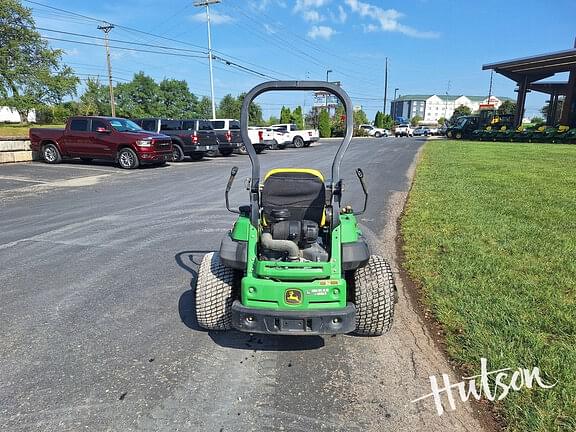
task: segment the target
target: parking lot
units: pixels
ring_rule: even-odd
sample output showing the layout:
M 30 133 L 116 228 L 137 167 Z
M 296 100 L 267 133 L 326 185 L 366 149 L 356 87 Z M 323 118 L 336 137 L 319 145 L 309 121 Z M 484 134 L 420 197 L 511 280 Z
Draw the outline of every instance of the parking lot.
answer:
M 428 392 L 426 376 L 448 370 L 402 291 L 392 332 L 380 338 L 336 337 L 271 337 L 232 332 L 204 332 L 195 322 L 193 293 L 197 266 L 204 253 L 218 249 L 221 237 L 231 226 L 235 217 L 225 210 L 223 193 L 232 164 L 240 167 L 230 200 L 235 206 L 248 202 L 243 180 L 250 174 L 247 156 L 232 156 L 126 171 L 105 163 L 87 164 L 73 161 L 57 165 L 35 163 L 0 166 L 0 210 L 3 229 L 0 233 L 0 357 L 0 426 L 2 430 L 197 430 L 210 431 L 299 430 L 361 431 L 372 430 L 472 430 L 477 426 L 472 417 L 437 417 L 433 406 L 409 403 Z M 424 139 L 407 138 L 355 139 L 343 163 L 343 176 L 346 182 L 343 202 L 362 205 L 361 189 L 353 173 L 356 167 L 363 167 L 370 192 L 369 210 L 360 218 L 364 232 L 375 250 L 393 256 L 394 220 L 387 220 L 400 209 L 409 186 L 409 170 Z M 326 141 L 305 149 L 272 150 L 261 155 L 263 171 L 276 166 L 320 167 L 327 174 L 338 141 Z

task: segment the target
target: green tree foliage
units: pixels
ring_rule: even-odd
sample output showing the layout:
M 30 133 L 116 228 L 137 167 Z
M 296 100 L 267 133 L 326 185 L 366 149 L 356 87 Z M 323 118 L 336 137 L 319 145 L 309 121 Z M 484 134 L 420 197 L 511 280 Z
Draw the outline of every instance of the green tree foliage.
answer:
M 559 122 L 560 118 L 563 108 L 564 100 L 559 98 L 558 102 L 555 117 L 552 121 L 553 124 L 557 124 Z M 541 109 L 540 111 L 544 117 L 545 118 L 547 119 L 548 117 L 549 103 L 546 103 Z
M 150 77 L 143 72 L 136 73 L 131 82 L 118 84 L 115 89 L 116 109 L 117 115 L 132 118 L 138 118 L 150 116 L 162 116 L 163 111 L 158 84 Z
M 451 123 L 455 121 L 458 117 L 464 116 L 471 115 L 471 109 L 468 107 L 464 105 L 459 105 L 461 106 L 456 107 L 452 116 L 450 120 Z
M 304 119 L 302 110 L 301 106 L 298 106 L 291 114 L 290 118 L 290 122 L 296 124 L 300 129 L 304 129 Z
M 360 109 L 353 112 L 353 118 L 355 127 L 359 127 L 357 126 L 361 124 L 366 124 L 368 123 L 368 119 L 364 111 Z
M 196 108 L 196 112 L 199 118 L 206 119 L 208 119 L 212 117 L 212 109 L 211 100 L 208 96 L 203 96 L 198 103 Z
M 45 105 L 57 104 L 62 101 L 64 97 L 76 94 L 76 87 L 79 81 L 70 68 L 61 63 L 62 50 L 52 50 L 35 29 L 35 23 L 30 9 L 23 7 L 18 0 L 1 0 L 0 5 L 0 104 L 14 107 L 18 112 L 22 122 L 26 122 L 28 114 L 32 109 L 39 109 Z
M 381 112 L 379 111 L 377 111 L 375 116 L 374 123 L 374 127 L 379 128 L 383 128 L 383 116 Z
M 270 116 L 267 122 L 267 125 L 271 125 L 280 123 L 279 119 L 278 118 L 274 116 Z
M 446 122 L 446 118 L 444 117 L 440 117 L 437 121 L 440 126 L 444 126 Z
M 109 93 L 108 87 L 101 84 L 98 79 L 87 78 L 85 92 L 80 96 L 79 109 L 79 114 L 84 115 L 104 115 L 108 116 L 111 115 L 111 111 Z
M 411 125 L 413 126 L 417 126 L 419 122 L 423 120 L 421 116 L 417 115 L 415 115 L 410 121 Z
M 318 129 L 319 127 L 319 115 L 318 110 L 317 110 L 313 108 L 306 114 L 305 119 L 305 125 L 307 125 L 313 128 Z
M 383 115 L 382 116 L 382 126 L 383 128 L 391 130 L 392 129 L 394 125 L 394 121 L 391 115 L 387 114 Z
M 260 105 L 254 102 L 252 102 L 249 107 L 249 125 L 255 126 L 262 125 L 264 122 L 262 115 L 263 115 L 262 109 Z M 243 93 L 238 96 L 238 100 L 240 109 L 241 109 L 246 93 Z M 234 118 L 240 119 L 240 113 Z
M 534 116 L 533 118 L 532 116 L 531 123 L 534 124 L 538 124 L 545 123 L 545 119 L 539 116 Z
M 158 89 L 159 95 L 160 109 L 163 117 L 178 119 L 194 118 L 198 117 L 196 110 L 198 99 L 194 94 L 190 92 L 187 82 L 183 80 L 169 79 L 165 79 L 160 82 Z
M 498 115 L 513 114 L 516 112 L 516 103 L 513 102 L 509 100 L 505 100 L 500 106 L 497 110 Z
M 291 112 L 289 108 L 284 106 L 282 106 L 280 116 L 280 123 L 291 123 Z
M 318 118 L 319 126 L 320 137 L 324 138 L 332 136 L 331 135 L 331 129 L 330 118 L 329 114 L 327 110 L 322 110 L 320 113 Z
M 239 119 L 241 110 L 241 101 L 238 100 L 238 98 L 234 97 L 230 94 L 228 94 L 223 97 L 218 106 L 217 114 L 219 118 L 226 118 Z

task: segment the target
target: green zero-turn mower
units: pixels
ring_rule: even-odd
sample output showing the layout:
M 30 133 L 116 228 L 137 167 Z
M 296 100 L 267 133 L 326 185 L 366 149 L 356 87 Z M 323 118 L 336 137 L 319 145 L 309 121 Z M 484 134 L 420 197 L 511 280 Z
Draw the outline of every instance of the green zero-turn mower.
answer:
M 338 86 L 321 81 L 271 81 L 256 86 L 244 98 L 241 115 L 241 132 L 252 166 L 250 184 L 250 204 L 237 209 L 230 209 L 228 195 L 238 168 L 233 166 L 225 192 L 226 206 L 229 211 L 239 214 L 233 228 L 222 240 L 219 252 L 205 254 L 199 268 L 196 291 L 196 310 L 199 325 L 210 330 L 236 329 L 244 332 L 299 335 L 330 334 L 355 332 L 362 335 L 380 335 L 391 328 L 397 297 L 393 274 L 389 264 L 381 256 L 371 255 L 355 217 L 362 212 L 354 212 L 350 206 L 341 207 L 342 185 L 340 168 L 343 157 L 351 141 L 353 128 L 352 103 L 347 94 Z M 313 169 L 273 169 L 261 179 L 258 157 L 248 135 L 248 108 L 253 99 L 265 91 L 326 91 L 337 96 L 346 109 L 346 134 L 335 155 L 331 170 L 331 180 L 326 182 L 321 172 Z M 364 210 L 368 196 L 361 168 L 356 171 L 365 196 Z

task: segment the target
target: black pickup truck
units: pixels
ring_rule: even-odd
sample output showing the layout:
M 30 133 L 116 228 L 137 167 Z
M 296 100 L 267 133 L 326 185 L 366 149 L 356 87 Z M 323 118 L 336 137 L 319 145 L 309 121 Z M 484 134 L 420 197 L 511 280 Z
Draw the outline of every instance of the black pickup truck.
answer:
M 219 147 L 218 139 L 210 121 L 201 119 L 183 120 L 176 120 L 156 118 L 133 119 L 133 121 L 145 130 L 170 136 L 172 141 L 173 161 L 179 162 L 184 160 L 185 156 L 189 156 L 193 160 L 201 160 L 207 153 L 217 151 Z
M 234 151 L 238 151 L 239 153 L 246 154 L 246 152 L 242 152 L 243 148 L 244 148 L 240 131 L 240 123 L 238 120 L 230 119 L 212 119 L 211 123 L 218 137 L 219 143 L 219 153 L 223 156 L 229 156 Z

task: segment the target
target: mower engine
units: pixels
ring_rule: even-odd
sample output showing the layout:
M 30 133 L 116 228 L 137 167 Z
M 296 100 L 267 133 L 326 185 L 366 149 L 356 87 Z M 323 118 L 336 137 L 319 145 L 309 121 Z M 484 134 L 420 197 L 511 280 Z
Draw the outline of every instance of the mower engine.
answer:
M 316 222 L 308 220 L 288 220 L 290 215 L 288 209 L 273 210 L 270 220 L 270 226 L 265 228 L 261 237 L 261 259 L 267 260 L 284 261 L 304 261 L 327 262 L 329 258 L 329 254 L 323 245 L 322 237 L 320 234 L 320 228 Z

